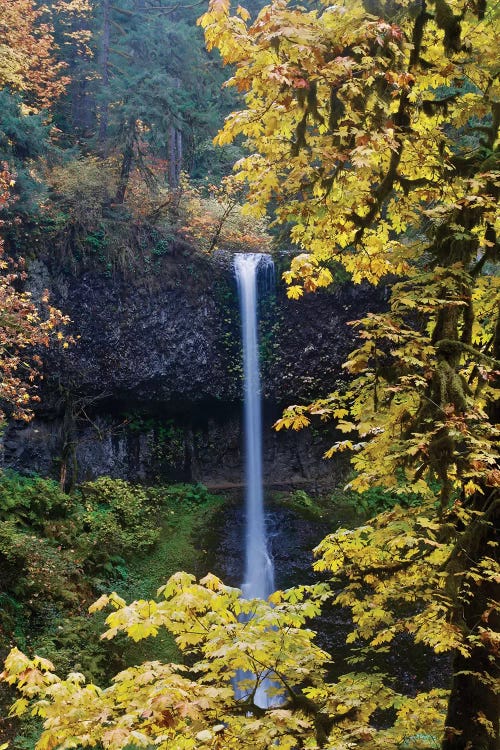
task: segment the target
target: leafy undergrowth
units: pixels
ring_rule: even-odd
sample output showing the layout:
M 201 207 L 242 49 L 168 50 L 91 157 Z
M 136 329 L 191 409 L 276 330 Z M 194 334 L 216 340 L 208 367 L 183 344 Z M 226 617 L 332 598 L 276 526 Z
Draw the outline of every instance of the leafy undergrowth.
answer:
M 223 501 L 212 495 L 202 485 L 178 485 L 162 487 L 142 487 L 106 477 L 82 485 L 69 495 L 61 491 L 58 484 L 52 480 L 6 472 L 0 476 L 0 656 L 2 660 L 13 644 L 29 652 L 36 652 L 53 661 L 59 672 L 78 671 L 98 683 L 105 681 L 115 670 L 152 657 L 149 643 L 144 641 L 137 645 L 123 639 L 111 644 L 98 640 L 103 628 L 104 615 L 88 615 L 88 607 L 103 591 L 113 589 L 130 599 L 151 597 L 170 575 L 179 569 L 194 570 L 202 564 L 203 553 L 195 547 L 195 531 Z M 13 750 L 25 750 L 32 747 L 37 726 L 31 718 L 20 725 L 0 719 L 0 734 L 11 737 Z M 155 640 L 153 657 L 168 660 L 177 658 L 178 652 L 171 638 L 166 635 Z M 0 695 L 0 716 L 6 715 L 11 696 Z
M 155 491 L 164 498 L 165 510 L 159 540 L 146 556 L 137 556 L 130 560 L 128 568 L 129 575 L 126 580 L 117 581 L 115 588 L 118 594 L 128 601 L 140 598 L 155 598 L 158 589 L 172 575 L 179 570 L 193 571 L 204 570 L 204 558 L 207 551 L 198 549 L 194 541 L 198 537 L 197 530 L 203 528 L 211 517 L 224 501 L 221 497 L 210 495 L 203 486 L 176 485 L 168 488 L 159 488 Z M 157 659 L 164 662 L 178 661 L 181 656 L 172 636 L 166 630 L 160 632 L 154 640 L 149 639 L 135 643 L 129 639 L 122 639 L 124 665 L 138 664 L 151 659 Z
M 327 524 L 337 526 L 339 522 L 350 527 L 356 526 L 361 522 L 393 507 L 397 504 L 407 508 L 419 505 L 421 501 L 418 495 L 412 493 L 396 494 L 377 487 L 371 488 L 362 494 L 352 491 L 347 484 L 345 488 L 337 487 L 333 490 L 308 493 L 302 489 L 297 489 L 292 492 L 275 492 L 273 496 L 274 501 L 292 510 L 307 519 L 322 520 Z

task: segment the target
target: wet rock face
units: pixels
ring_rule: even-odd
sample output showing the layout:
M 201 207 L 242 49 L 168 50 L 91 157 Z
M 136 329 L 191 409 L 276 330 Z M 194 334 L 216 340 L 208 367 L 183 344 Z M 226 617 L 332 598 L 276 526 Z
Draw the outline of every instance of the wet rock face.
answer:
M 297 403 L 299 399 L 308 399 L 332 391 L 346 377 L 342 365 L 356 344 L 355 329 L 348 323 L 363 317 L 370 311 L 375 312 L 385 307 L 385 288 L 377 289 L 367 284 L 359 285 L 343 284 L 333 286 L 328 290 L 306 295 L 297 301 L 287 299 L 284 288 L 279 289 L 276 314 L 278 322 L 276 329 L 276 357 L 264 366 L 264 387 L 268 393 L 283 403 Z
M 154 289 L 127 279 L 109 279 L 88 273 L 78 278 L 70 279 L 61 291 L 55 288 L 53 295 L 57 304 L 72 320 L 71 332 L 80 338 L 60 358 L 53 353 L 46 365 L 48 389 L 56 376 L 63 384 L 82 393 L 138 402 L 200 402 L 207 398 L 220 399 L 228 395 L 237 395 L 231 385 L 220 344 L 220 325 L 216 299 L 209 289 L 195 298 L 190 290 L 158 284 Z
M 32 287 L 35 294 L 49 283 L 53 301 L 72 319 L 71 332 L 76 338 L 76 343 L 64 351 L 52 350 L 45 358 L 45 386 L 42 394 L 52 412 L 51 394 L 64 388 L 82 395 L 147 404 L 168 404 L 172 410 L 192 403 L 239 401 L 241 392 L 241 367 L 240 322 L 236 287 L 230 262 L 214 262 L 213 266 L 192 272 L 190 277 L 163 275 L 160 268 L 154 278 L 107 277 L 94 271 L 75 276 L 51 278 L 47 268 L 38 263 L 33 268 Z M 284 285 L 278 281 L 275 294 L 268 295 L 260 304 L 261 322 L 260 326 L 263 391 L 265 397 L 275 402 L 288 403 L 291 398 L 308 397 L 327 391 L 343 374 L 341 366 L 354 344 L 355 336 L 348 322 L 382 306 L 384 292 L 369 286 L 345 284 L 334 286 L 329 291 L 305 296 L 297 301 L 287 299 Z
M 266 526 L 269 552 L 273 560 L 276 588 L 283 589 L 299 584 L 312 583 L 319 579 L 312 571 L 313 556 L 312 550 L 331 529 L 321 520 L 305 519 L 297 512 L 278 503 L 266 496 Z M 200 568 L 199 574 L 203 575 L 209 570 L 217 575 L 228 585 L 239 587 L 242 582 L 244 568 L 245 506 L 242 493 L 230 502 L 228 502 L 200 541 L 207 552 L 205 567 Z
M 176 482 L 200 482 L 217 491 L 243 488 L 243 435 L 239 408 L 228 405 L 225 414 L 212 414 L 201 420 L 199 413 L 188 412 L 180 415 L 149 417 L 110 414 L 105 411 L 77 419 L 69 435 L 65 433 L 65 418 L 35 419 L 31 424 L 11 428 L 6 432 L 3 442 L 3 464 L 22 472 L 31 471 L 46 476 L 61 477 L 64 468 L 68 484 L 89 480 L 102 475 L 149 483 Z M 347 468 L 346 461 L 325 461 L 321 458 L 330 443 L 327 434 L 316 436 L 307 431 L 300 433 L 275 433 L 268 418 L 264 423 L 263 469 L 265 486 L 276 489 L 297 488 L 316 490 L 336 484 L 343 478 Z
M 40 392 L 42 400 L 35 421 L 29 425 L 12 426 L 4 436 L 3 463 L 16 469 L 58 475 L 62 466 L 79 480 L 104 474 L 142 481 L 201 481 L 216 486 L 242 482 L 241 375 L 240 323 L 236 287 L 229 259 L 196 263 L 186 261 L 140 278 L 108 277 L 96 271 L 56 277 L 39 261 L 31 269 L 31 286 L 34 297 L 49 286 L 53 302 L 69 316 L 75 343 L 67 349 L 55 348 L 44 354 L 45 370 Z M 298 301 L 289 301 L 281 284 L 262 303 L 260 328 L 265 430 L 264 463 L 268 485 L 329 483 L 333 468 L 321 458 L 332 436 L 306 431 L 300 434 L 274 433 L 270 428 L 284 405 L 329 392 L 344 376 L 341 365 L 354 344 L 354 332 L 346 323 L 383 304 L 380 293 L 368 287 L 343 285 Z

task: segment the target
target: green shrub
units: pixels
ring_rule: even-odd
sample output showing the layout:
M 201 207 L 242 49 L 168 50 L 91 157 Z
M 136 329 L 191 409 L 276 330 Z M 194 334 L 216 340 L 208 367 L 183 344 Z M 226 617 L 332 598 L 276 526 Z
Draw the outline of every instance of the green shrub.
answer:
M 166 503 L 185 504 L 189 504 L 200 505 L 209 502 L 213 496 L 207 488 L 202 483 L 192 484 L 180 484 L 182 483 L 160 488 L 157 491 Z
M 373 487 L 361 493 L 347 491 L 342 498 L 343 502 L 351 505 L 361 512 L 366 514 L 371 517 L 386 510 L 389 510 L 397 505 L 404 507 L 413 507 L 421 504 L 422 499 L 421 496 L 415 493 L 408 493 L 402 494 L 388 491 L 380 487 Z
M 103 626 L 104 614 L 94 616 L 86 614 L 82 615 L 76 615 L 59 619 L 55 618 L 53 622 L 49 623 L 45 632 L 35 638 L 33 644 L 33 651 L 42 654 L 53 662 L 58 673 L 66 674 L 73 671 L 84 673 L 88 680 L 99 682 L 105 677 L 107 665 L 109 658 L 109 644 L 104 643 L 99 639 Z
M 0 520 L 12 520 L 17 524 L 29 526 L 40 530 L 47 519 L 66 516 L 71 512 L 73 505 L 73 500 L 61 490 L 59 484 L 53 480 L 36 477 L 26 477 L 10 471 L 0 474 Z
M 45 634 L 47 656 L 51 658 L 54 651 L 61 650 L 60 660 L 70 662 L 73 637 L 65 620 L 66 616 L 81 617 L 76 623 L 78 630 L 85 631 L 87 619 L 80 614 L 88 603 L 112 582 L 114 586 L 126 585 L 133 559 L 135 565 L 159 540 L 162 527 L 170 529 L 170 519 L 175 518 L 175 540 L 179 537 L 178 532 L 185 520 L 189 527 L 200 506 L 207 505 L 214 498 L 203 485 L 180 484 L 168 487 L 146 488 L 106 477 L 82 485 L 70 495 L 63 494 L 56 482 L 38 477 L 23 477 L 11 472 L 0 475 L 0 650 L 13 640 L 23 647 L 36 622 L 37 635 Z M 98 666 L 89 664 L 88 672 L 94 674 Z M 88 659 L 102 658 L 99 650 Z M 169 538 L 163 546 L 168 548 L 173 541 Z
M 24 477 L 10 471 L 0 475 L 0 621 L 0 647 L 15 634 L 16 642 L 21 643 L 33 617 L 37 618 L 39 628 L 51 619 L 76 610 L 85 601 L 92 599 L 98 588 L 111 578 L 124 580 L 127 576 L 126 557 L 146 552 L 159 538 L 158 518 L 159 500 L 144 489 L 119 480 L 104 478 L 86 484 L 70 495 L 63 493 L 56 482 L 38 477 Z
M 177 652 L 174 640 L 164 633 L 153 643 L 102 642 L 98 637 L 103 628 L 104 613 L 88 616 L 87 607 L 100 593 L 113 589 L 130 599 L 151 596 L 170 574 L 182 567 L 193 567 L 200 552 L 193 540 L 198 537 L 196 530 L 210 512 L 215 499 L 203 485 L 180 484 L 172 486 L 147 488 L 104 477 L 84 484 L 70 495 L 63 494 L 55 482 L 37 477 L 26 478 L 11 473 L 0 477 L 0 495 L 3 503 L 0 518 L 0 652 L 6 652 L 13 643 L 25 651 L 39 653 L 53 662 L 58 673 L 81 672 L 97 683 L 109 678 L 109 674 L 146 658 L 175 659 Z M 34 750 L 35 740 L 39 735 L 39 724 L 36 716 L 21 720 L 11 750 Z M 0 698 L 0 715 L 7 711 Z
M 0 565 L 8 592 L 29 605 L 29 609 L 33 612 L 44 610 L 49 601 L 62 602 L 72 604 L 76 602 L 78 581 L 82 575 L 81 563 L 74 549 L 66 550 L 52 540 L 47 539 L 19 530 L 14 521 L 2 521 L 0 525 Z
M 80 487 L 84 506 L 83 517 L 84 534 L 81 541 L 85 548 L 90 559 L 99 562 L 104 558 L 109 559 L 110 553 L 121 555 L 128 550 L 143 553 L 157 541 L 159 536 L 159 527 L 156 517 L 158 509 L 145 489 L 122 480 L 103 477 L 93 482 L 86 483 Z
M 291 492 L 290 499 L 293 504 L 299 506 L 309 509 L 313 509 L 315 507 L 315 503 L 313 499 L 303 490 L 298 489 Z

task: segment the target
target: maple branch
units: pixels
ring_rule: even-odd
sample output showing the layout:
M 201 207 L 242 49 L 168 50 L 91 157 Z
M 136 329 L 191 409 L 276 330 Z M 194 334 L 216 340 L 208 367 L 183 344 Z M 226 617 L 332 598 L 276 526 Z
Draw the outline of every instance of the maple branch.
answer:
M 477 359 L 484 361 L 493 367 L 500 368 L 500 361 L 483 353 L 474 347 L 468 344 L 458 340 L 448 339 L 446 338 L 436 342 L 435 347 L 438 353 L 442 354 L 452 352 L 467 352 Z
M 348 563 L 356 568 L 360 576 L 383 574 L 392 575 L 392 574 L 406 569 L 415 563 L 424 560 L 432 550 L 429 549 L 424 552 L 410 559 L 400 560 L 385 566 L 375 565 L 364 568 L 353 562 Z
M 339 721 L 348 716 L 351 712 L 355 713 L 357 707 L 354 707 L 344 714 L 333 717 L 327 715 L 317 703 L 301 693 L 294 691 L 282 674 L 273 669 L 273 671 L 281 682 L 289 694 L 291 703 L 293 707 L 300 710 L 309 715 L 313 716 L 317 742 L 320 748 L 324 746 L 328 740 L 330 732 L 335 721 Z
M 379 186 L 374 192 L 375 199 L 366 215 L 361 217 L 354 211 L 351 216 L 353 222 L 359 227 L 354 238 L 354 244 L 360 243 L 365 231 L 371 224 L 379 213 L 384 201 L 392 190 L 395 182 L 399 181 L 404 190 L 403 183 L 396 173 L 403 153 L 403 142 L 401 138 L 397 138 L 397 148 L 392 151 L 387 173 Z M 421 11 L 416 18 L 412 30 L 412 51 L 410 55 L 408 71 L 410 71 L 419 63 L 419 59 L 425 25 L 433 16 L 427 12 L 425 2 L 423 2 Z M 406 109 L 409 102 L 407 91 L 403 90 L 401 94 L 397 112 L 394 117 L 394 121 L 401 131 L 407 129 L 409 125 L 409 119 Z M 445 4 L 445 0 L 436 0 L 440 3 Z M 438 106 L 439 102 L 434 104 Z
M 474 266 L 470 272 L 472 277 L 475 278 L 480 275 L 482 271 L 485 264 L 490 260 L 500 257 L 500 244 L 496 240 L 496 234 L 493 228 L 489 225 L 491 233 L 494 238 L 494 243 L 483 253 L 481 257 Z M 486 233 L 486 237 L 488 236 Z
M 445 115 L 448 110 L 448 104 L 455 102 L 460 98 L 461 94 L 456 93 L 440 99 L 426 99 L 421 102 L 422 110 L 426 115 L 430 117 L 434 115 L 437 110 L 442 110 Z
M 420 54 L 424 31 L 426 23 L 432 18 L 431 14 L 427 12 L 425 3 L 423 1 L 421 11 L 416 18 L 415 21 L 412 32 L 412 49 L 409 60 L 409 68 L 410 70 L 418 64 L 420 60 Z
M 438 27 L 444 31 L 444 38 L 443 42 L 445 51 L 449 53 L 454 52 L 459 52 L 461 48 L 461 25 L 462 15 L 455 16 L 450 6 L 446 0 L 435 0 L 435 8 L 434 19 Z
M 447 559 L 442 564 L 439 569 L 448 572 L 448 588 L 454 588 L 454 593 L 458 595 L 457 577 L 468 568 L 463 559 L 464 557 L 476 564 L 483 555 L 487 539 L 494 540 L 500 514 L 500 499 L 494 490 L 487 509 L 479 518 L 471 522 L 459 536 Z M 456 532 L 456 524 L 448 524 Z
M 441 183 L 424 177 L 414 179 L 410 179 L 396 174 L 396 180 L 401 186 L 405 195 L 409 195 L 408 194 L 412 188 L 428 185 L 437 186 Z
M 354 223 L 359 227 L 354 238 L 354 245 L 358 244 L 362 238 L 366 229 L 370 226 L 382 207 L 384 201 L 390 193 L 397 178 L 397 168 L 400 162 L 403 150 L 403 142 L 399 139 L 397 149 L 392 151 L 388 169 L 386 174 L 379 186 L 374 192 L 374 200 L 367 214 L 362 217 L 354 211 L 350 217 Z M 399 116 L 400 122 L 405 115 L 405 109 L 407 101 L 407 96 L 404 91 L 401 96 L 398 112 L 395 119 Z

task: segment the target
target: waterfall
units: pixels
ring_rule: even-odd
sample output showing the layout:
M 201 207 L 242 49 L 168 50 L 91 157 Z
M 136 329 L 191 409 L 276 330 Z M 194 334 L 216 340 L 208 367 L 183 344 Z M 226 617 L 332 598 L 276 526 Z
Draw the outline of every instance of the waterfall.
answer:
M 262 452 L 261 399 L 258 336 L 257 311 L 258 275 L 259 268 L 272 269 L 273 264 L 270 256 L 259 254 L 238 254 L 235 258 L 235 267 L 240 303 L 242 327 L 244 384 L 245 485 L 246 491 L 245 573 L 242 588 L 245 597 L 266 599 L 274 590 L 274 570 L 268 551 L 265 524 L 263 495 Z
M 274 590 L 274 567 L 268 549 L 264 511 L 262 458 L 262 429 L 257 307 L 259 284 L 259 270 L 262 269 L 263 280 L 267 286 L 274 275 L 274 265 L 270 256 L 262 254 L 237 254 L 234 263 L 240 303 L 242 327 L 244 385 L 245 491 L 246 517 L 245 544 L 245 567 L 242 588 L 244 597 L 266 599 Z M 261 685 L 254 698 L 255 703 L 262 707 L 268 707 L 270 703 L 265 689 L 271 685 L 270 681 L 265 681 Z

